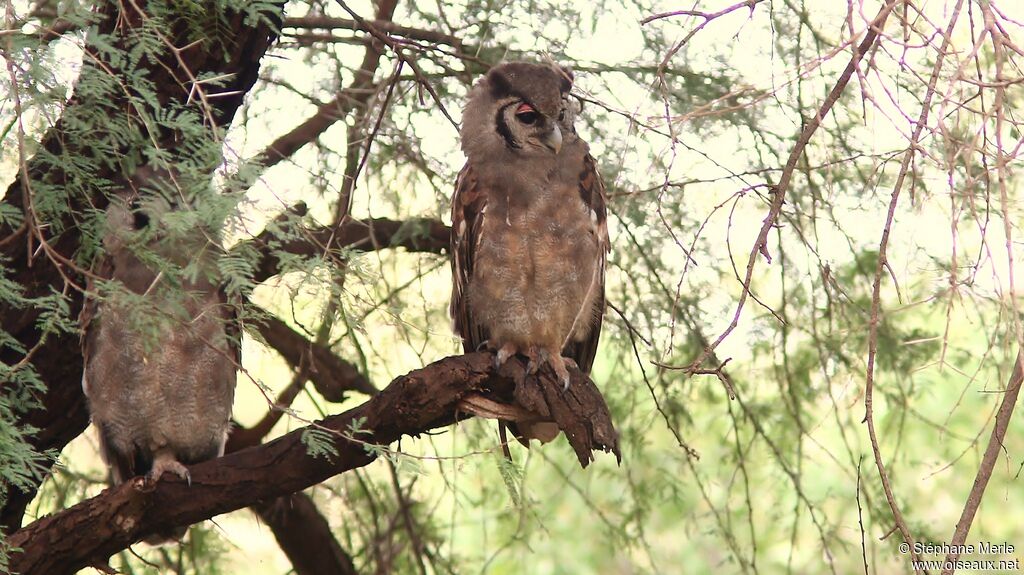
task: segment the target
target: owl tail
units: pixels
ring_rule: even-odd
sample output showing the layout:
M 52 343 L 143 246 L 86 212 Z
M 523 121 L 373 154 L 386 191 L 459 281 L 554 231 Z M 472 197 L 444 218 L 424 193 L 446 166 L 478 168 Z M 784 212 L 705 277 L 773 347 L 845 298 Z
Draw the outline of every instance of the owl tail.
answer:
M 511 431 L 513 436 L 520 444 L 529 449 L 529 441 L 534 439 L 543 444 L 553 441 L 561 431 L 556 423 L 543 421 L 539 422 L 521 422 L 499 421 L 499 435 L 504 453 L 507 459 L 512 459 L 508 447 L 507 429 Z
M 504 457 L 510 462 L 513 461 L 509 447 L 507 434 L 507 430 L 510 426 L 514 426 L 514 424 L 507 423 L 499 420 L 498 425 L 500 443 Z M 516 430 L 513 428 L 513 435 L 516 436 Z M 526 446 L 528 449 L 528 444 Z
M 138 450 L 133 448 L 122 449 L 124 443 L 115 441 L 113 432 L 104 425 L 98 425 L 101 455 L 108 468 L 108 482 L 112 487 L 121 484 L 135 476 L 137 468 L 143 468 L 147 470 L 151 464 L 144 461 Z

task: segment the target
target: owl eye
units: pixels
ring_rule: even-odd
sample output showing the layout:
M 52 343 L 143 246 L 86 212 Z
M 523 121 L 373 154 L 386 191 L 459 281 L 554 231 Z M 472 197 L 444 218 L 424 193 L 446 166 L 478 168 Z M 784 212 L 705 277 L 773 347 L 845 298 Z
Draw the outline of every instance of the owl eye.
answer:
M 527 125 L 533 125 L 539 118 L 539 114 L 531 105 L 524 103 L 517 108 L 515 115 L 518 121 Z
M 144 211 L 139 210 L 134 212 L 133 213 L 133 225 L 136 230 L 141 230 L 149 225 L 150 221 L 149 217 Z
M 565 120 L 565 109 L 563 108 L 560 112 L 559 114 L 558 121 L 561 122 Z
M 140 230 L 148 226 L 150 222 L 150 219 L 148 215 L 144 210 L 141 203 L 138 198 L 132 200 L 130 207 L 133 220 L 133 225 L 135 230 Z

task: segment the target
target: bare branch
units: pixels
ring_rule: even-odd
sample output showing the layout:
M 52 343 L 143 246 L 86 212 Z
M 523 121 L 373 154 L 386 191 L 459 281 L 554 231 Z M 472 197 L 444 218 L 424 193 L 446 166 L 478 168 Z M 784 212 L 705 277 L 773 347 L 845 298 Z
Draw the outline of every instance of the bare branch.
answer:
M 868 352 L 865 393 L 865 421 L 867 425 L 874 459 L 887 501 L 896 524 L 914 560 L 920 560 L 920 555 L 916 550 L 912 536 L 893 493 L 880 450 L 873 415 L 874 372 L 878 341 L 878 326 L 881 302 L 880 293 L 881 280 L 887 261 L 886 251 L 897 204 L 908 169 L 917 149 L 917 144 L 928 121 L 929 109 L 948 44 L 960 12 L 963 0 L 959 0 L 954 8 L 935 63 L 922 106 L 922 110 L 901 165 L 892 193 L 880 242 L 873 286 L 871 312 L 869 323 Z
M 329 524 L 308 495 L 300 492 L 278 498 L 270 501 L 257 503 L 251 507 L 272 530 L 279 546 L 288 558 L 296 575 L 319 575 L 327 573 L 342 575 L 356 575 L 357 572 L 350 556 L 343 550 L 332 533 Z
M 838 100 L 864 56 L 877 40 L 884 24 L 897 0 L 890 0 L 880 10 L 871 23 L 864 38 L 857 48 L 844 70 L 814 117 L 807 122 L 789 156 L 778 183 L 774 187 L 772 201 L 767 214 L 749 255 L 743 282 L 743 288 L 730 324 L 690 365 L 689 369 L 700 369 L 704 362 L 722 342 L 737 327 L 743 308 L 750 293 L 750 286 L 758 256 L 763 254 L 770 264 L 771 259 L 767 249 L 767 238 L 781 211 L 796 166 L 811 138 L 833 106 Z
M 365 106 L 375 92 L 374 77 L 379 66 L 382 52 L 378 44 L 368 43 L 365 49 L 363 61 L 355 71 L 353 80 L 332 100 L 319 106 L 316 113 L 288 133 L 278 138 L 252 160 L 265 169 L 292 155 L 303 146 L 315 140 L 336 122 L 344 118 L 355 108 Z M 375 23 L 389 22 L 393 14 L 396 2 L 389 0 L 379 5 Z
M 981 503 L 987 486 L 998 458 L 1003 449 L 1004 441 L 1024 377 L 1022 366 L 1023 357 L 1019 349 L 1012 373 L 1008 382 L 998 409 L 994 425 L 980 465 L 960 518 L 957 523 L 949 546 L 955 550 L 963 547 L 970 531 L 973 520 Z M 959 552 L 951 552 L 946 557 L 947 564 L 954 562 L 959 556 Z M 943 569 L 943 575 L 953 574 L 953 569 Z
M 367 20 L 366 23 L 383 32 L 415 40 L 445 44 L 461 49 L 463 45 L 462 39 L 442 32 L 399 25 L 389 20 L 378 20 Z M 288 18 L 284 21 L 284 28 L 298 28 L 336 30 L 340 29 L 365 32 L 369 33 L 369 27 L 354 20 L 321 16 L 306 16 L 302 17 Z
M 640 21 L 641 25 L 645 25 L 651 22 L 662 19 L 678 16 L 688 16 L 699 17 L 703 19 L 705 24 L 714 19 L 744 7 L 748 7 L 752 11 L 755 5 L 763 0 L 745 0 L 713 13 L 694 10 L 680 10 L 655 14 Z
M 358 15 L 343 0 L 335 0 L 339 5 L 375 38 L 390 48 L 397 58 L 404 62 L 411 68 L 421 85 L 431 95 L 441 112 L 458 132 L 459 126 L 448 112 L 442 100 L 432 85 L 428 80 L 415 59 L 406 55 L 395 42 L 380 31 L 374 25 Z
M 280 319 L 268 313 L 257 323 L 259 332 L 269 345 L 281 354 L 289 364 L 296 368 L 300 367 L 325 398 L 333 402 L 343 401 L 345 391 L 357 391 L 369 395 L 374 395 L 378 391 L 355 366 L 337 356 L 328 348 L 311 341 L 290 327 Z
M 413 252 L 442 253 L 448 248 L 450 228 L 438 220 L 426 218 L 415 218 L 403 221 L 383 218 L 365 220 L 347 219 L 337 228 L 325 227 L 301 231 L 298 236 L 279 241 L 276 231 L 268 229 L 252 240 L 263 256 L 254 275 L 254 281 L 263 282 L 280 272 L 280 262 L 273 255 L 275 250 L 297 255 L 316 256 L 326 256 L 344 250 L 351 250 L 363 252 L 386 248 L 401 247 Z

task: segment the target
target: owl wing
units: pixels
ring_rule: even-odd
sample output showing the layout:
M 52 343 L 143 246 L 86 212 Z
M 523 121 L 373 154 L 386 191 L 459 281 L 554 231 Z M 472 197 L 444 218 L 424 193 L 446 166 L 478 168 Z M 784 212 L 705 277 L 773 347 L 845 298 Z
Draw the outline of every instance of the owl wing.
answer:
M 111 385 L 118 385 L 122 383 L 109 381 L 89 382 L 89 372 L 106 373 L 106 366 L 92 367 L 93 362 L 105 362 L 110 360 L 105 357 L 98 357 L 96 337 L 108 337 L 101 332 L 99 316 L 101 303 L 97 295 L 100 282 L 112 279 L 115 273 L 113 259 L 107 255 L 103 255 L 97 261 L 87 279 L 83 305 L 79 317 L 81 336 L 80 342 L 83 360 L 83 374 L 82 381 L 83 391 L 90 404 L 90 413 L 95 407 L 95 403 L 105 401 Z M 111 429 L 97 422 L 98 433 L 101 454 L 105 462 L 110 466 L 111 478 L 116 485 L 135 475 L 137 452 L 125 442 L 117 442 L 113 436 Z
M 243 334 L 243 329 L 240 311 L 243 305 L 241 296 L 228 293 L 226 283 L 221 283 L 218 289 L 218 296 L 221 304 L 224 308 L 224 327 L 229 355 L 237 370 L 241 368 L 241 341 Z
M 462 337 L 464 351 L 468 353 L 475 351 L 490 338 L 488 331 L 473 319 L 467 300 L 467 290 L 474 271 L 476 250 L 481 238 L 481 232 L 486 214 L 487 193 L 479 186 L 479 182 L 471 167 L 467 164 L 458 175 L 452 203 L 452 228 L 450 246 L 453 276 L 453 288 L 450 309 L 454 330 Z
M 96 291 L 96 282 L 92 274 L 86 278 L 86 291 L 79 316 L 80 338 L 80 345 L 83 358 L 88 362 L 94 346 L 93 342 L 95 332 L 93 323 L 98 313 L 98 300 L 90 295 Z M 109 279 L 111 265 L 107 258 L 102 258 L 103 262 L 92 271 L 96 278 Z M 88 395 L 87 383 L 83 376 L 83 391 Z
M 579 176 L 578 189 L 581 198 L 590 211 L 594 234 L 598 240 L 600 258 L 593 282 L 597 293 L 593 309 L 592 326 L 584 341 L 569 340 L 563 350 L 563 356 L 569 357 L 576 361 L 581 370 L 586 373 L 590 372 L 597 350 L 605 307 L 605 273 L 607 254 L 610 250 L 610 243 L 607 224 L 607 214 L 605 188 L 598 171 L 595 160 L 588 152 L 584 157 L 582 169 Z M 587 309 L 580 313 L 588 313 Z

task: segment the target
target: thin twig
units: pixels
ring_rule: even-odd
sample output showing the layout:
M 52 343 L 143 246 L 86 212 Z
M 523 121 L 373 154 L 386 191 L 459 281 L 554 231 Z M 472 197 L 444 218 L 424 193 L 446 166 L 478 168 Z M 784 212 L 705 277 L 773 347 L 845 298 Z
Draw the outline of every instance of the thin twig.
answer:
M 887 17 L 897 1 L 891 0 L 882 7 L 870 25 L 868 31 L 838 80 L 814 117 L 807 122 L 790 154 L 786 164 L 775 187 L 771 205 L 749 255 L 741 294 L 729 326 L 690 364 L 689 369 L 697 370 L 714 351 L 737 327 L 743 308 L 750 293 L 750 286 L 758 255 L 764 255 L 770 264 L 771 259 L 767 249 L 767 236 L 774 225 L 780 213 L 796 166 L 811 138 L 832 107 L 838 100 L 863 57 L 878 38 Z
M 1022 355 L 1019 349 L 1015 362 L 1012 374 L 1009 380 L 996 416 L 996 420 L 980 465 L 960 518 L 950 541 L 950 549 L 957 550 L 963 546 L 970 531 L 971 525 L 982 500 L 987 486 L 1000 453 L 1003 449 L 1004 439 L 1009 426 L 1009 422 L 1015 408 L 1024 375 L 1022 368 Z M 960 555 L 954 551 L 946 555 L 946 563 L 955 561 Z M 951 574 L 953 569 L 943 569 L 943 575 Z
M 915 549 L 914 541 L 894 495 L 880 450 L 873 414 L 874 370 L 878 344 L 878 328 L 881 303 L 880 290 L 882 277 L 886 262 L 886 252 L 900 192 L 906 177 L 912 159 L 918 149 L 917 144 L 927 124 L 930 106 L 946 51 L 964 0 L 958 0 L 950 19 L 934 66 L 925 97 L 922 103 L 922 110 L 907 150 L 904 155 L 891 197 L 879 247 L 872 292 L 872 301 L 869 324 L 868 351 L 865 392 L 864 396 L 865 412 L 864 420 L 867 425 L 873 456 L 886 498 L 894 520 L 909 550 L 911 557 L 916 561 L 920 561 L 920 555 Z

